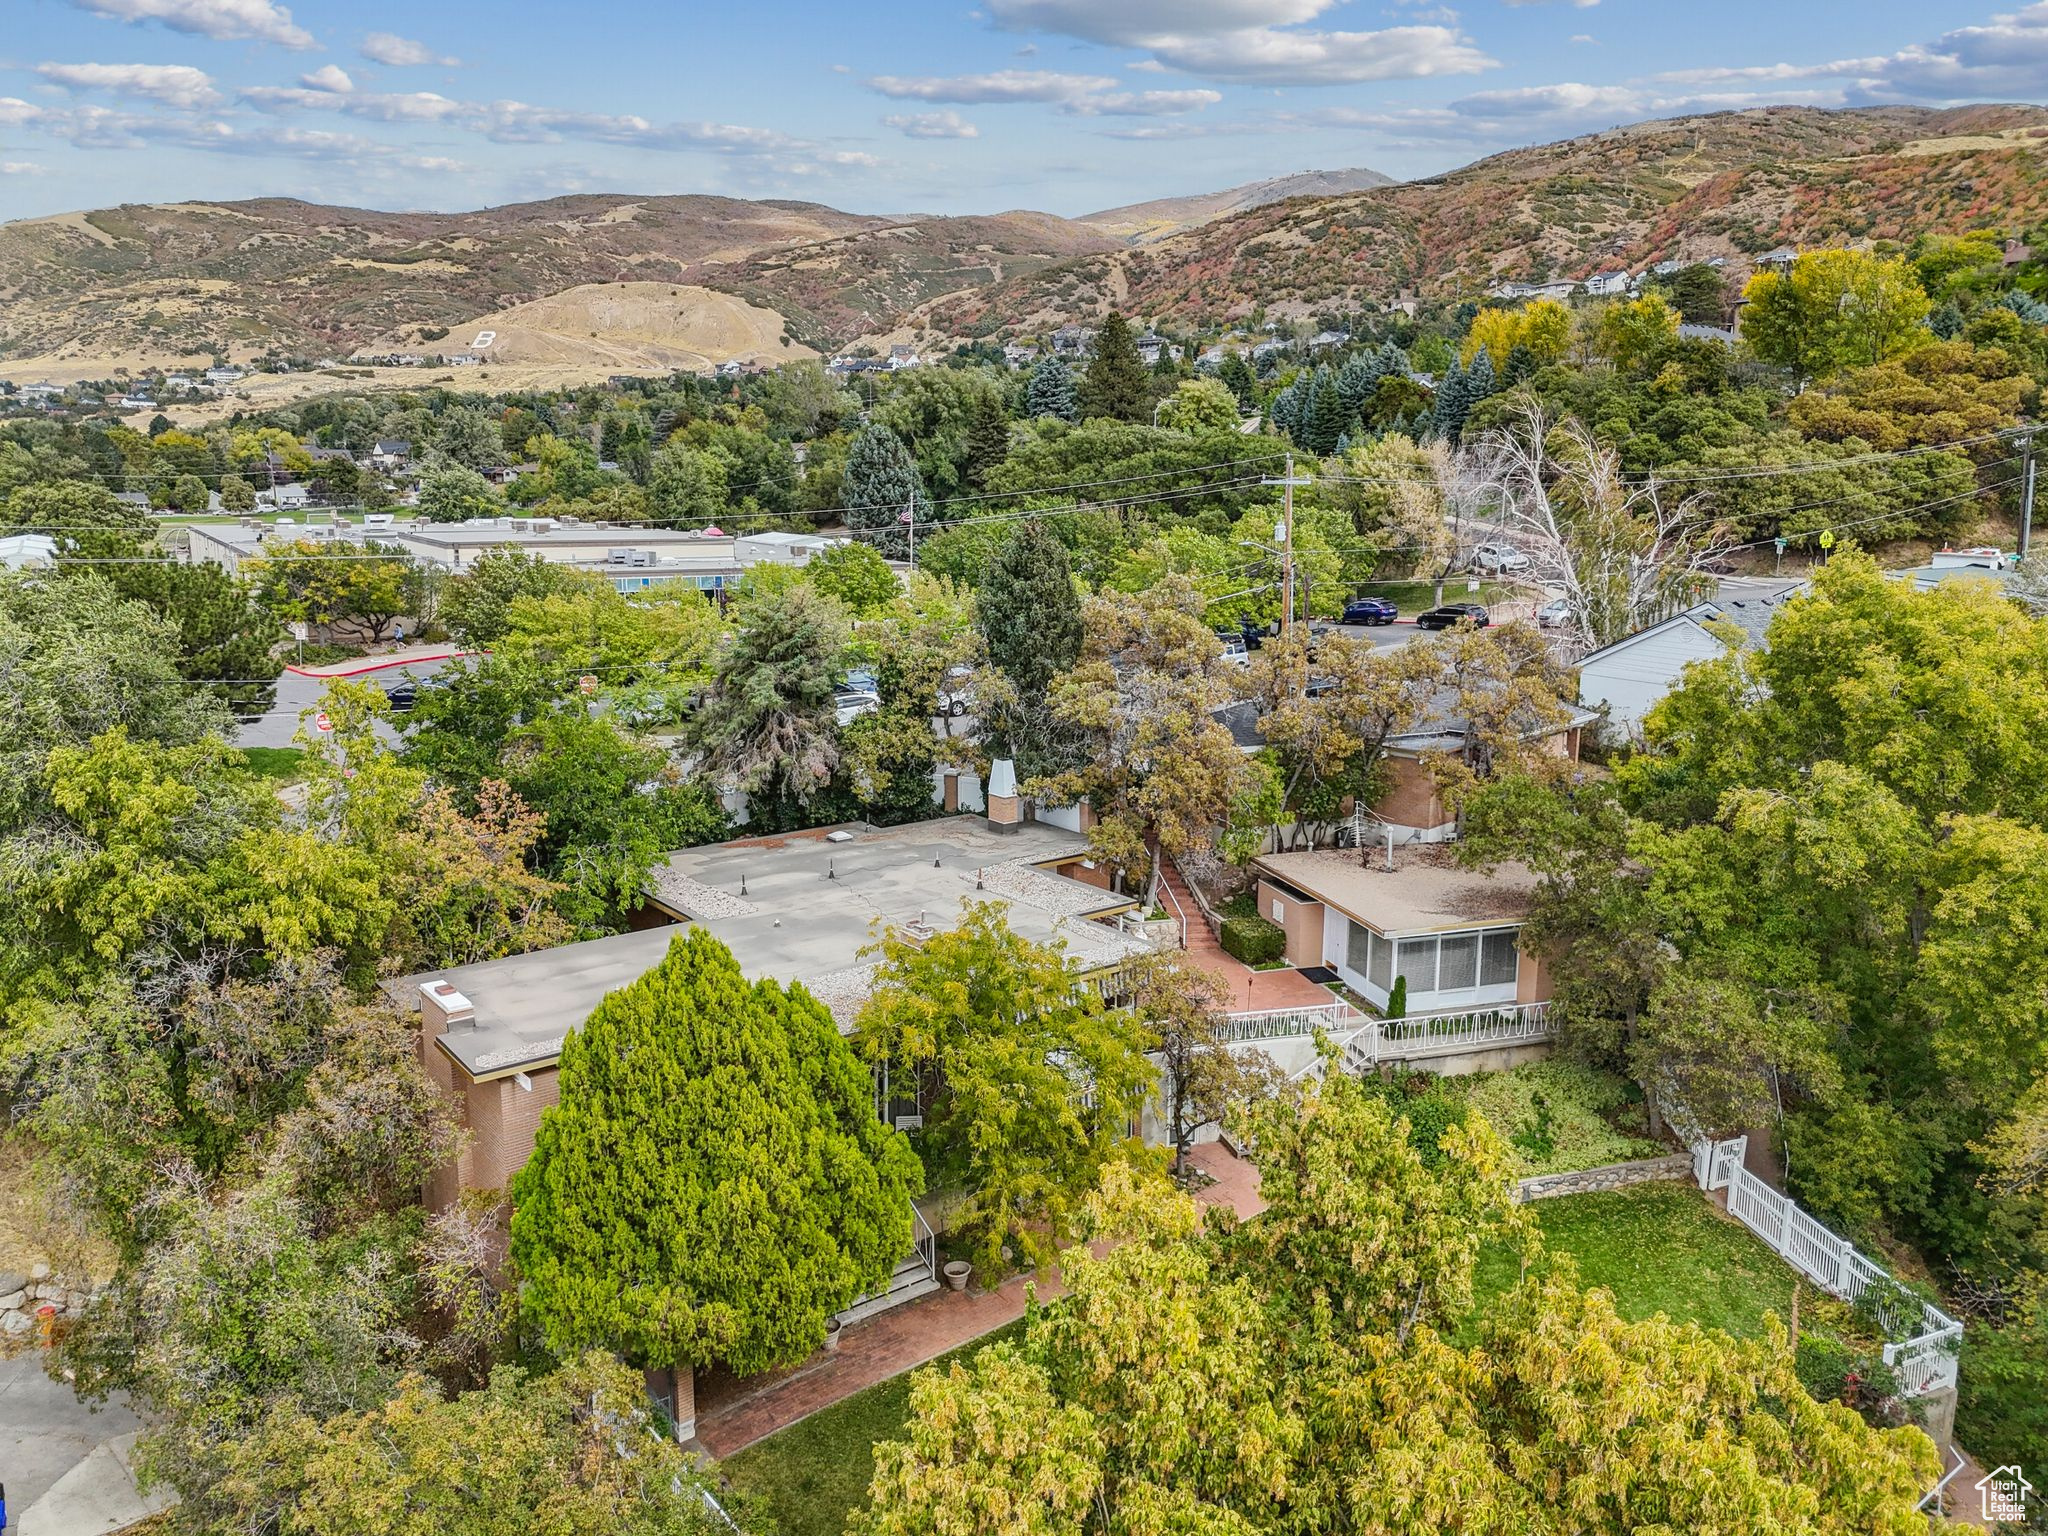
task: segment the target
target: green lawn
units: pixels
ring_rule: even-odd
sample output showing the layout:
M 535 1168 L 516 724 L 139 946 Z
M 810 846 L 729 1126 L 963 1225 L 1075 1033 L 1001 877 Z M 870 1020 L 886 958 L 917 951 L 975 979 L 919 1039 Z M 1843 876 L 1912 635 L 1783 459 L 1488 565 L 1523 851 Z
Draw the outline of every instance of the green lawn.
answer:
M 1621 1315 L 1638 1321 L 1660 1311 L 1678 1321 L 1692 1321 L 1742 1337 L 1759 1335 L 1766 1311 L 1787 1318 L 1796 1274 L 1746 1228 L 1724 1216 L 1690 1183 L 1651 1183 L 1616 1192 L 1578 1195 L 1532 1203 L 1548 1245 L 1576 1258 L 1582 1285 L 1610 1289 Z M 1482 1303 L 1515 1284 L 1518 1267 L 1505 1250 L 1483 1253 L 1475 1287 Z M 1803 1289 L 1803 1307 L 1820 1300 L 1810 1283 Z
M 304 751 L 297 747 L 264 748 L 263 746 L 241 749 L 250 768 L 260 776 L 285 782 L 294 781 L 302 776 L 301 767 Z
M 775 1531 L 780 1536 L 842 1536 L 847 1513 L 864 1502 L 873 1470 L 874 1444 L 898 1437 L 907 1417 L 911 1373 L 903 1373 L 821 1411 L 721 1462 L 717 1469 L 748 1502 L 748 1513 L 759 1512 L 765 1520 L 741 1519 L 749 1530 Z M 964 1359 L 987 1343 L 1022 1337 L 1022 1319 L 932 1362 L 938 1366 Z

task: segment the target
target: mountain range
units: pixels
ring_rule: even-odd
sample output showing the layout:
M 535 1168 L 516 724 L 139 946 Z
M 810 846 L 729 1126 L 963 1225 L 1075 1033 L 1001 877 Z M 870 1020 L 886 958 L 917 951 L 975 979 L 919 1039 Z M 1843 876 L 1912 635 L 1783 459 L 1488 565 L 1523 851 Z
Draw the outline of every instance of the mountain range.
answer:
M 463 213 L 375 212 L 282 199 L 133 205 L 0 224 L 0 376 L 82 377 L 225 354 L 241 359 L 273 349 L 338 359 L 358 350 L 458 350 L 477 321 L 515 311 L 536 340 L 531 360 L 562 368 L 796 355 L 861 342 L 1021 336 L 1118 308 L 1150 322 L 1182 328 L 1343 312 L 1404 297 L 1473 296 L 1500 280 L 1568 277 L 1670 257 L 1726 257 L 1737 267 L 1768 248 L 2033 224 L 2048 214 L 2048 108 L 2008 104 L 1951 109 L 1778 107 L 1654 121 L 1494 155 L 1438 177 L 1398 183 L 1367 169 L 1308 172 L 1198 196 L 1164 198 L 1073 219 L 1028 210 L 966 217 L 849 214 L 817 203 L 696 196 L 579 195 Z M 618 317 L 667 346 L 644 357 L 606 330 Z M 594 287 L 631 284 L 615 302 Z

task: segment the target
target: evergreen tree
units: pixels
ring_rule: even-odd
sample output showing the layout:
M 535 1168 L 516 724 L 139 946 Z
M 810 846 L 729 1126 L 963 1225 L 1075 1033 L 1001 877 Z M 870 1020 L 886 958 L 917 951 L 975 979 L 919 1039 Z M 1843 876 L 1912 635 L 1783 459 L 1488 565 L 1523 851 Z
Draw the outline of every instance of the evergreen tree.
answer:
M 1256 378 L 1240 353 L 1233 350 L 1227 352 L 1218 369 L 1218 377 L 1232 392 L 1237 398 L 1241 407 L 1249 408 L 1256 404 Z
M 1075 383 L 1070 368 L 1056 356 L 1046 355 L 1035 364 L 1028 379 L 1025 401 L 1026 414 L 1033 419 L 1048 416 L 1071 422 L 1079 420 L 1079 409 Z
M 853 440 L 845 462 L 842 496 L 850 528 L 870 536 L 869 541 L 887 558 L 902 559 L 908 555 L 908 528 L 902 514 L 913 509 L 922 492 L 916 463 L 899 438 L 885 426 L 870 421 Z
M 800 986 L 747 982 L 725 945 L 700 928 L 676 939 L 662 962 L 636 982 L 607 996 L 561 1050 L 560 1103 L 543 1113 L 532 1158 L 514 1179 L 511 1254 L 525 1283 L 525 1303 L 558 1354 L 611 1347 L 643 1367 L 670 1369 L 719 1361 L 746 1375 L 801 1360 L 821 1345 L 827 1319 L 864 1291 L 879 1289 L 911 1244 L 910 1198 L 923 1190 L 922 1170 L 904 1137 L 875 1117 L 871 1076 L 841 1036 L 828 1010 Z
M 1067 548 L 1038 521 L 1022 523 L 993 560 L 976 595 L 976 616 L 992 662 L 1027 698 L 1043 695 L 1054 678 L 1072 668 L 1078 658 L 1083 636 L 1081 612 Z
M 1326 366 L 1316 369 L 1310 399 L 1305 445 L 1318 455 L 1325 456 L 1335 452 L 1338 439 L 1342 436 L 1350 413 L 1346 412 L 1333 372 Z
M 1346 420 L 1361 415 L 1383 375 L 1382 361 L 1377 351 L 1353 354 L 1336 372 L 1336 383 Z
M 1083 418 L 1106 418 L 1130 422 L 1145 420 L 1149 411 L 1150 385 L 1130 327 L 1119 312 L 1112 311 L 1096 336 L 1093 354 L 1078 390 Z
M 1466 404 L 1467 412 L 1474 405 L 1496 393 L 1499 386 L 1490 353 L 1483 348 L 1476 353 L 1466 373 L 1465 384 Z
M 1467 388 L 1466 373 L 1454 356 L 1439 380 L 1429 421 L 1429 433 L 1443 442 L 1455 443 L 1461 434 L 1471 403 Z
M 1526 343 L 1517 342 L 1510 349 L 1504 369 L 1504 387 L 1513 388 L 1531 377 L 1537 368 L 1537 359 Z
M 986 489 L 988 475 L 1006 458 L 1009 450 L 1009 415 L 1001 396 L 992 391 L 975 396 L 970 406 L 965 465 L 966 482 L 976 490 Z

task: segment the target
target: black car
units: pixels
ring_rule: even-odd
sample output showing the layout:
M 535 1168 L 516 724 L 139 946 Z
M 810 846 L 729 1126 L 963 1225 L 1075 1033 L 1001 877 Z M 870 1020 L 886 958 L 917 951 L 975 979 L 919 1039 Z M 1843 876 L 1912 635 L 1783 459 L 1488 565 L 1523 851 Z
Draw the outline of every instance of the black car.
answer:
M 1347 601 L 1340 622 L 1346 625 L 1389 625 L 1398 618 L 1398 608 L 1393 602 L 1377 598 L 1360 598 Z
M 386 690 L 388 704 L 392 711 L 398 713 L 410 712 L 416 706 L 418 698 L 418 688 L 416 682 L 409 677 L 394 684 Z
M 1455 601 L 1426 611 L 1417 617 L 1416 623 L 1419 628 L 1427 630 L 1438 630 L 1451 627 L 1461 622 L 1469 621 L 1477 628 L 1489 627 L 1490 621 L 1487 609 L 1481 604 Z

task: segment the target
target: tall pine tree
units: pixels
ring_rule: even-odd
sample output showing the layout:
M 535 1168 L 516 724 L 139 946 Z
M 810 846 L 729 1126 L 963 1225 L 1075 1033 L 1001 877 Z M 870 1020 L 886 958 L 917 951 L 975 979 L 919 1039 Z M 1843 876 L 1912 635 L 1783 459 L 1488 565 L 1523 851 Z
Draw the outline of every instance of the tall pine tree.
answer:
M 1009 451 L 1010 419 L 1002 395 L 989 391 L 975 396 L 970 406 L 967 439 L 965 471 L 967 482 L 976 490 L 985 490 L 989 473 L 1006 458 Z
M 1112 311 L 1096 336 L 1093 355 L 1079 387 L 1079 401 L 1083 418 L 1106 418 L 1129 422 L 1144 420 L 1149 414 L 1150 384 L 1130 327 L 1119 312 Z
M 1083 639 L 1081 608 L 1066 547 L 1039 522 L 1022 523 L 993 560 L 976 595 L 976 614 L 991 663 L 1013 685 L 1017 705 L 1007 718 L 987 722 L 1026 779 L 1058 770 L 1052 743 L 1055 733 L 1049 702 L 1050 684 L 1077 663 Z
M 1336 380 L 1328 366 L 1317 368 L 1312 388 L 1304 446 L 1319 455 L 1326 456 L 1336 451 L 1338 438 L 1344 433 L 1350 413 L 1345 411 Z
M 1079 409 L 1075 382 L 1071 371 L 1060 358 L 1048 354 L 1035 364 L 1028 379 L 1025 403 L 1026 415 L 1034 419 L 1049 416 L 1071 422 L 1079 419 Z
M 1430 431 L 1433 436 L 1447 443 L 1457 443 L 1471 405 L 1465 370 L 1454 356 L 1438 382 L 1430 418 Z
M 524 1300 L 557 1354 L 611 1348 L 642 1367 L 674 1369 L 719 1361 L 746 1375 L 802 1360 L 824 1341 L 826 1320 L 864 1291 L 880 1287 L 911 1245 L 910 1198 L 923 1190 L 922 1170 L 904 1137 L 875 1116 L 871 1075 L 841 1036 L 829 1011 L 800 986 L 748 982 L 724 944 L 699 928 L 676 939 L 659 966 L 607 998 L 561 1049 L 560 1102 L 543 1113 L 532 1157 L 512 1182 L 511 1254 L 525 1283 Z
M 902 559 L 908 554 L 908 527 L 902 517 L 922 496 L 917 464 L 899 438 L 889 428 L 870 421 L 854 439 L 845 462 L 842 497 L 850 528 L 873 536 L 868 540 L 887 558 Z M 919 521 L 929 514 L 920 509 Z

